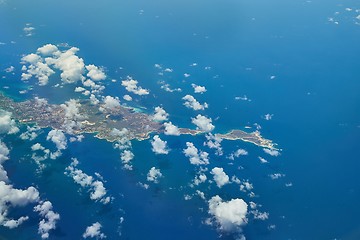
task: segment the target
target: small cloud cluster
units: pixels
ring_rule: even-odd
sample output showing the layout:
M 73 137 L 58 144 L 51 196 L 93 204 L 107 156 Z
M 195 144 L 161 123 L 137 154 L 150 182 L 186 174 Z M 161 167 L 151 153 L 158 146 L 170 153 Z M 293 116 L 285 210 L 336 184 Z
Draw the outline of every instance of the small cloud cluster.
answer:
M 90 199 L 94 200 L 95 201 L 99 201 L 104 204 L 106 204 L 110 202 L 110 197 L 106 197 L 107 191 L 102 181 L 96 180 L 95 181 L 94 177 L 88 175 L 81 170 L 77 168 L 76 168 L 79 163 L 77 159 L 76 158 L 72 158 L 72 163 L 66 169 L 65 175 L 66 174 L 72 177 L 74 181 L 82 187 L 84 188 L 88 188 L 90 192 Z
M 137 86 L 138 82 L 139 81 L 132 79 L 129 75 L 126 80 L 123 80 L 121 85 L 125 87 L 126 90 L 133 93 L 137 95 L 147 95 L 149 94 L 149 90 L 141 88 L 142 87 Z
M 34 211 L 39 213 L 43 218 L 39 223 L 39 226 L 38 231 L 41 236 L 42 239 L 46 239 L 49 238 L 49 232 L 54 229 L 56 229 L 56 224 L 59 219 L 60 219 L 60 215 L 52 210 L 53 207 L 51 202 L 49 201 L 44 201 L 46 202 L 41 202 L 36 206 L 34 207 Z
M 106 238 L 106 235 L 100 231 L 102 226 L 98 221 L 90 226 L 88 226 L 82 236 L 84 237 L 82 238 L 91 238 L 102 239 Z
M 208 104 L 205 102 L 204 104 L 200 104 L 194 97 L 190 95 L 186 95 L 186 96 L 182 98 L 185 101 L 184 104 L 187 108 L 190 108 L 194 110 L 205 110 L 203 109 L 208 108 Z
M 211 132 L 215 127 L 212 123 L 212 119 L 210 118 L 208 118 L 199 114 L 195 117 L 197 118 L 192 118 L 192 123 L 196 125 L 199 130 L 207 132 Z
M 160 169 L 156 169 L 155 167 L 152 167 L 149 171 L 147 175 L 147 180 L 150 181 L 155 182 L 153 183 L 158 183 L 158 178 L 162 177 L 162 173 L 161 173 Z
M 117 140 L 115 144 L 114 143 L 114 148 L 121 150 L 120 158 L 124 165 L 124 169 L 132 170 L 131 160 L 134 158 L 134 154 L 131 151 L 132 146 L 131 142 L 127 136 L 131 133 L 125 128 L 124 127 L 121 131 L 115 128 L 110 132 L 110 135 L 114 137 Z
M 216 155 L 220 155 L 219 156 L 223 155 L 223 150 L 221 146 L 222 139 L 219 137 L 210 133 L 206 135 L 207 142 L 204 142 L 204 146 L 208 146 L 209 148 L 217 150 L 216 151 Z
M 36 27 L 31 26 L 30 22 L 29 24 L 28 22 L 25 27 L 23 29 L 24 32 L 27 37 L 33 36 L 35 28 Z
M 166 122 L 164 123 L 165 129 L 164 134 L 167 135 L 171 135 L 178 136 L 180 135 L 180 131 L 178 127 L 173 124 L 171 123 L 173 122 Z
M 204 165 L 209 164 L 208 153 L 206 152 L 200 151 L 195 147 L 193 143 L 189 142 L 186 142 L 186 144 L 187 148 L 183 150 L 183 152 L 185 155 L 185 156 L 189 158 L 191 164 L 196 165 Z
M 220 188 L 225 185 L 229 183 L 229 176 L 224 172 L 223 168 L 215 167 L 211 170 L 211 174 L 213 175 L 214 180 L 219 188 Z
M 12 114 L 9 112 L 2 110 L 0 110 L 0 134 L 15 134 L 19 132 L 19 128 L 16 126 L 16 122 L 11 117 Z
M 0 225 L 10 228 L 15 228 L 22 224 L 22 223 L 28 219 L 28 216 L 23 216 L 17 219 L 9 219 L 8 217 L 9 211 L 11 207 L 25 206 L 31 203 L 36 203 L 39 199 L 39 193 L 37 189 L 33 187 L 30 187 L 23 190 L 14 188 L 11 184 L 7 184 L 3 181 L 0 181 L 0 207 L 1 211 L 0 212 Z
M 264 119 L 268 121 L 271 120 L 274 115 L 272 114 L 265 114 L 263 117 Z
M 81 115 L 80 113 L 80 109 L 81 105 L 78 100 L 73 99 L 69 99 L 71 100 L 65 102 L 65 103 L 60 105 L 64 110 L 65 115 L 64 120 L 62 127 L 68 133 L 73 135 L 74 131 L 79 129 L 83 126 L 82 125 L 80 121 L 85 119 L 85 116 Z
M 171 88 L 170 84 L 169 84 L 164 81 L 160 81 L 157 83 L 161 85 L 161 89 L 165 90 L 167 92 L 180 92 L 183 90 L 180 88 Z
M 217 195 L 213 197 L 208 201 L 209 211 L 208 211 L 212 216 L 212 220 L 214 220 L 220 231 L 227 232 L 240 232 L 242 231 L 241 227 L 247 223 L 247 211 L 248 206 L 246 202 L 242 199 L 237 198 L 229 201 L 224 201 Z
M 156 134 L 153 138 L 153 140 L 151 142 L 152 147 L 152 151 L 156 154 L 167 154 L 169 153 L 169 149 L 167 147 L 167 142 L 160 139 L 161 138 L 157 135 Z
M 99 108 L 99 110 L 103 112 L 109 111 L 110 112 L 118 110 L 120 107 L 120 101 L 118 97 L 107 96 L 103 99 L 103 103 Z
M 168 119 L 169 114 L 161 107 L 157 106 L 159 107 L 155 107 L 155 114 L 153 116 L 153 120 L 155 121 L 159 121 L 159 122 L 163 121 L 167 121 Z
M 73 47 L 64 50 L 60 50 L 57 46 L 50 44 L 45 44 L 45 45 L 37 49 L 37 52 L 26 55 L 22 58 L 22 72 L 21 79 L 25 81 L 34 77 L 37 79 L 40 86 L 44 86 L 48 84 L 51 75 L 55 74 L 55 71 L 60 71 L 61 82 L 66 84 L 70 83 L 74 83 L 81 81 L 85 87 L 90 87 L 93 91 L 91 92 L 85 89 L 77 88 L 77 92 L 81 92 L 85 95 L 89 95 L 104 89 L 104 86 L 98 85 L 93 81 L 100 81 L 106 79 L 106 75 L 102 69 L 94 65 L 85 65 L 84 60 L 77 55 L 79 48 Z
M 87 77 L 94 81 L 98 81 L 105 80 L 106 78 L 106 76 L 102 69 L 92 64 L 91 65 L 87 65 L 86 68 L 88 70 Z
M 201 94 L 207 91 L 205 87 L 204 86 L 200 86 L 195 84 L 191 84 L 192 88 L 193 86 L 194 92 L 195 93 L 201 93 Z
M 278 150 L 274 150 L 266 148 L 264 148 L 263 151 L 268 154 L 272 156 L 276 157 L 280 155 L 280 152 Z
M 61 156 L 62 154 L 62 152 L 60 151 L 67 149 L 67 140 L 65 135 L 61 130 L 53 129 L 48 134 L 46 139 L 49 141 L 50 140 L 56 145 L 57 151 L 53 153 L 50 153 L 50 157 L 51 159 L 55 159 Z
M 231 160 L 234 160 L 236 156 L 236 158 L 237 158 L 241 156 L 245 156 L 249 154 L 248 153 L 246 150 L 242 149 L 239 149 L 237 150 L 229 156 L 227 157 Z

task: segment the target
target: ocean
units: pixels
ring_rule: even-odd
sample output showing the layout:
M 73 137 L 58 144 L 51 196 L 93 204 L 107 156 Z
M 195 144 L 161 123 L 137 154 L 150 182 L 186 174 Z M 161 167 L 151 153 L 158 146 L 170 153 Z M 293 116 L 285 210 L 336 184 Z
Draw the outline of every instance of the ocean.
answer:
M 128 106 L 141 107 L 145 113 L 152 114 L 156 106 L 161 106 L 169 113 L 171 122 L 181 127 L 195 128 L 190 119 L 199 113 L 211 117 L 215 126 L 214 133 L 225 133 L 233 129 L 255 131 L 259 125 L 262 136 L 275 142 L 281 150 L 278 158 L 266 154 L 261 147 L 241 141 L 222 141 L 224 155 L 218 156 L 215 151 L 204 146 L 205 136 L 174 136 L 160 135 L 171 150 L 166 156 L 152 153 L 150 140 L 132 142 L 134 155 L 132 171 L 123 169 L 119 150 L 113 149 L 113 144 L 86 134 L 84 141 L 71 143 L 60 158 L 46 161 L 46 167 L 41 172 L 31 157 L 30 146 L 37 142 L 54 151 L 54 145 L 45 139 L 50 129 L 44 129 L 35 142 L 24 142 L 16 136 L 2 136 L 2 140 L 11 148 L 10 159 L 4 165 L 12 184 L 18 188 L 37 187 L 43 199 L 49 199 L 61 217 L 55 231 L 50 232 L 50 239 L 81 239 L 86 227 L 100 221 L 105 236 L 110 239 L 237 239 L 237 234 L 222 232 L 204 223 L 209 218 L 208 203 L 195 194 L 196 189 L 204 192 L 207 200 L 216 195 L 226 200 L 240 198 L 260 204 L 260 211 L 269 213 L 269 218 L 263 221 L 249 217 L 248 224 L 242 227 L 245 239 L 360 239 L 359 213 L 360 187 L 359 183 L 360 129 L 360 63 L 358 59 L 360 48 L 359 2 L 353 0 L 283 1 L 210 0 L 186 1 L 113 1 L 29 1 L 0 1 L 0 43 L 0 63 L 2 91 L 16 100 L 24 100 L 36 95 L 57 104 L 79 96 L 74 93 L 74 85 L 57 88 L 53 86 L 60 81 L 58 77 L 51 77 L 49 86 L 36 86 L 35 80 L 25 83 L 20 80 L 22 55 L 31 53 L 44 44 L 66 44 L 80 48 L 78 54 L 86 63 L 104 67 L 106 75 L 104 95 L 118 96 L 121 100 L 126 91 L 120 84 L 128 75 L 139 81 L 139 85 L 151 91 L 148 96 L 135 96 Z M 227 174 L 252 183 L 255 197 L 241 191 L 235 182 L 219 188 L 212 181 L 193 187 L 189 186 L 200 167 L 192 166 L 182 152 L 187 142 L 193 142 L 198 149 L 209 153 L 210 164 L 205 168 L 222 167 Z M 89 175 L 100 174 L 113 201 L 107 205 L 90 200 L 88 192 L 63 173 L 74 157 L 80 161 L 79 168 Z M 40 239 L 37 230 L 38 219 L 29 207 L 15 209 L 10 213 L 20 217 L 25 211 L 31 218 L 16 231 L 0 227 L 0 236 L 4 239 Z M 184 107 L 182 98 L 190 93 L 201 103 L 207 102 L 210 107 L 200 112 Z M 158 184 L 147 182 L 147 172 L 154 166 L 160 169 L 162 174 Z M 239 148 L 247 151 L 248 155 L 231 160 L 226 158 Z M 207 87 L 207 92 L 195 95 L 191 83 Z M 23 29 L 28 22 L 34 28 L 32 36 L 25 36 Z M 167 92 L 160 87 L 168 83 L 172 89 L 181 88 L 181 92 Z M 5 69 L 11 66 L 15 67 L 14 73 L 6 73 Z M 162 72 L 154 64 L 170 69 Z M 283 174 L 277 179 L 272 179 L 271 174 Z M 263 165 L 258 157 L 264 158 L 269 162 Z M 265 120 L 265 114 L 271 114 L 271 120 Z M 141 187 L 145 183 L 150 185 L 148 189 Z M 24 94 L 19 94 L 23 90 L 30 90 Z M 208 172 L 208 180 L 213 176 Z

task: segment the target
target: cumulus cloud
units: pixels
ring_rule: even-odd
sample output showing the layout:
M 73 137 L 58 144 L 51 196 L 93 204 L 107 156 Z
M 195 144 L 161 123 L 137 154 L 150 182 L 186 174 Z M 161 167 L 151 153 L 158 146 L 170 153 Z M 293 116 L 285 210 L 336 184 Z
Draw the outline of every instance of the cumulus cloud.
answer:
M 223 155 L 223 150 L 221 146 L 222 139 L 210 133 L 206 135 L 207 142 L 204 142 L 204 146 L 208 146 L 209 148 L 217 150 L 216 151 L 216 155 L 220 155 L 219 156 Z
M 193 88 L 195 93 L 201 93 L 201 94 L 207 91 L 205 87 L 206 86 L 200 86 L 195 84 L 191 84 L 191 85 Z
M 204 104 L 200 104 L 194 97 L 190 95 L 186 95 L 186 96 L 182 98 L 185 101 L 184 104 L 187 108 L 190 108 L 194 110 L 205 110 L 203 109 L 208 108 L 208 104 L 205 102 Z
M 91 238 L 102 239 L 106 238 L 106 235 L 100 231 L 100 230 L 102 226 L 99 222 L 97 222 L 93 224 L 92 225 L 87 227 L 83 235 L 83 238 Z
M 78 100 L 73 99 L 69 99 L 71 100 L 65 102 L 65 104 L 61 104 L 60 106 L 64 109 L 65 115 L 65 117 L 64 122 L 62 127 L 66 130 L 67 133 L 72 134 L 74 130 L 81 128 L 81 122 L 78 121 L 82 120 L 86 117 L 80 114 L 80 109 L 81 105 Z
M 131 96 L 126 94 L 126 95 L 123 96 L 123 99 L 127 101 L 132 101 L 133 100 Z
M 247 210 L 248 206 L 246 202 L 242 199 L 237 198 L 229 201 L 224 201 L 217 195 L 213 197 L 208 201 L 209 207 L 209 214 L 211 214 L 213 218 L 212 218 L 215 222 L 220 230 L 226 232 L 241 232 L 241 227 L 247 223 Z
M 37 49 L 37 52 L 42 55 L 45 56 L 49 56 L 54 54 L 57 53 L 59 54 L 59 50 L 58 50 L 57 46 L 51 44 L 47 44 Z
M 106 204 L 110 202 L 110 197 L 106 196 L 107 192 L 106 188 L 105 188 L 103 183 L 99 180 L 95 180 L 92 176 L 88 175 L 82 171 L 83 170 L 76 168 L 79 163 L 77 159 L 76 158 L 72 158 L 72 163 L 66 169 L 65 175 L 66 174 L 73 178 L 74 182 L 80 185 L 81 187 L 89 189 L 90 195 L 90 199 L 94 200 L 95 201 L 99 201 L 104 204 Z
M 83 59 L 78 57 L 76 54 L 79 50 L 78 48 L 74 47 L 73 47 L 69 49 L 61 52 L 56 56 L 52 58 L 46 58 L 45 61 L 48 65 L 53 66 L 57 69 L 61 71 L 60 77 L 64 83 L 74 83 L 80 80 L 84 80 L 85 78 L 83 74 L 85 70 L 85 65 Z
M 99 108 L 100 111 L 104 111 L 109 110 L 107 111 L 112 111 L 116 110 L 120 108 L 120 101 L 118 97 L 106 96 L 103 101 L 103 105 Z
M 125 87 L 127 91 L 131 92 L 137 95 L 145 95 L 149 94 L 149 90 L 141 88 L 142 87 L 137 86 L 138 82 L 138 81 L 133 79 L 129 76 L 128 75 L 127 79 L 122 81 L 122 86 L 124 86 Z
M 6 181 L 7 183 L 8 179 L 7 173 L 6 171 L 3 167 L 3 163 L 9 159 L 9 154 L 10 152 L 6 145 L 0 140 L 0 181 Z
M 31 141 L 37 138 L 38 134 L 37 132 L 41 130 L 40 129 L 38 126 L 30 127 L 32 126 L 27 126 L 27 131 L 24 132 L 20 134 L 20 138 L 23 140 L 27 140 Z
M 53 153 L 51 153 L 50 157 L 51 159 L 55 159 L 60 156 L 62 155 L 61 151 L 66 149 L 67 147 L 67 141 L 66 137 L 62 131 L 61 130 L 53 129 L 48 134 L 46 139 L 49 141 L 50 140 L 56 145 L 57 149 L 57 151 Z
M 237 158 L 241 156 L 245 156 L 249 154 L 248 153 L 245 149 L 239 149 L 237 150 L 228 157 L 229 159 L 234 160 L 236 156 L 236 158 Z
M 212 123 L 212 119 L 210 118 L 208 118 L 199 114 L 195 117 L 197 118 L 192 118 L 192 123 L 196 125 L 197 127 L 197 129 L 207 132 L 211 132 L 215 127 Z
M 273 173 L 275 174 L 271 174 L 269 175 L 272 180 L 275 180 L 280 178 L 285 177 L 285 174 L 279 173 Z
M 265 148 L 264 147 L 263 151 L 268 154 L 272 156 L 276 157 L 280 155 L 280 152 L 276 150 L 273 150 Z
M 41 236 L 42 239 L 46 239 L 49 238 L 49 232 L 54 229 L 56 229 L 56 224 L 59 219 L 60 219 L 60 215 L 52 210 L 53 207 L 51 202 L 50 201 L 46 201 L 44 202 L 40 202 L 40 204 L 34 207 L 34 211 L 39 213 L 43 218 L 40 222 L 39 225 L 38 231 Z
M 11 119 L 11 115 L 13 115 L 9 112 L 5 112 L 7 111 L 0 110 L 0 134 L 5 134 L 3 133 L 10 134 L 14 134 L 19 132 L 19 128 L 16 125 L 16 124 L 15 120 Z
M 180 131 L 178 127 L 172 124 L 172 122 L 166 122 L 165 124 L 164 122 L 165 129 L 164 134 L 167 135 L 173 135 L 178 136 L 180 135 Z
M 200 165 L 209 164 L 208 153 L 206 152 L 200 151 L 195 147 L 193 143 L 189 142 L 186 142 L 186 144 L 187 148 L 183 150 L 183 154 L 184 153 L 186 157 L 188 157 L 191 164 L 196 165 Z
M 167 121 L 168 119 L 169 114 L 161 107 L 157 106 L 159 107 L 155 107 L 155 114 L 153 116 L 153 120 L 158 121 Z
M 211 174 L 213 174 L 213 176 L 214 180 L 219 188 L 220 188 L 226 184 L 230 183 L 229 182 L 229 176 L 224 172 L 223 168 L 215 167 L 211 170 Z
M 12 219 L 8 217 L 9 211 L 11 207 L 16 207 L 20 206 L 21 207 L 28 205 L 28 204 L 37 202 L 39 199 L 39 193 L 37 189 L 33 187 L 30 187 L 24 190 L 20 189 L 13 188 L 13 186 L 5 183 L 4 181 L 0 181 L 0 225 L 5 226 L 3 227 L 13 228 L 17 227 L 29 218 L 27 216 L 23 216 L 17 219 Z
M 73 47 L 67 50 L 61 51 L 54 45 L 50 44 L 47 44 L 37 49 L 37 54 L 32 53 L 27 55 L 22 58 L 22 64 L 27 64 L 29 66 L 23 65 L 22 70 L 24 71 L 21 76 L 22 80 L 28 80 L 32 77 L 38 78 L 39 85 L 43 86 L 48 84 L 49 77 L 56 72 L 53 70 L 59 70 L 61 79 L 63 83 L 74 83 L 80 80 L 82 81 L 86 80 L 83 74 L 85 71 L 85 65 L 83 59 L 76 55 L 79 50 L 78 48 Z M 88 74 L 90 78 L 98 80 L 103 78 L 102 73 L 100 69 L 93 65 L 88 65 Z
M 160 139 L 161 138 L 157 135 L 156 134 L 153 138 L 153 140 L 151 142 L 152 147 L 152 151 L 157 154 L 167 154 L 169 153 L 169 149 L 167 147 L 167 142 Z
M 264 119 L 268 121 L 272 119 L 273 115 L 274 114 L 265 114 L 263 117 Z
M 149 171 L 147 175 L 147 180 L 150 181 L 157 183 L 158 183 L 158 178 L 162 177 L 162 172 L 161 174 L 160 169 L 156 169 L 155 167 L 152 167 Z
M 170 84 L 169 84 L 164 81 L 160 81 L 157 83 L 161 84 L 161 89 L 165 90 L 167 92 L 180 92 L 183 90 L 180 88 L 171 88 Z
M 87 65 L 86 68 L 88 70 L 87 77 L 91 78 L 94 81 L 98 81 L 106 79 L 106 76 L 102 69 L 94 65 Z

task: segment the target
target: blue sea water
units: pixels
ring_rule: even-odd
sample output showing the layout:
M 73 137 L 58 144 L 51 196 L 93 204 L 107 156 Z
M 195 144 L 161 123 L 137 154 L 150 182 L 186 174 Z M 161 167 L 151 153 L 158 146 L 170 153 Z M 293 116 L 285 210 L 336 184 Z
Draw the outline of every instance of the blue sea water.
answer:
M 258 197 L 254 199 L 241 192 L 234 183 L 218 190 L 214 183 L 198 187 L 210 198 L 218 193 L 224 199 L 238 198 L 259 203 L 270 215 L 267 221 L 251 220 L 243 229 L 246 239 L 360 239 L 359 213 L 360 187 L 359 183 L 360 91 L 360 75 L 359 48 L 360 27 L 357 23 L 355 11 L 360 5 L 357 1 L 322 0 L 316 1 L 259 1 L 232 0 L 222 1 L 71 1 L 7 1 L 0 3 L 0 42 L 7 43 L 0 46 L 0 71 L 14 65 L 14 74 L 2 72 L 0 86 L 10 86 L 3 91 L 18 100 L 29 98 L 34 94 L 48 98 L 50 102 L 59 103 L 74 97 L 73 85 L 62 88 L 41 87 L 32 82 L 33 90 L 23 95 L 18 92 L 30 86 L 20 81 L 21 55 L 33 52 L 41 45 L 67 43 L 80 49 L 79 55 L 89 64 L 104 66 L 109 77 L 104 94 L 122 97 L 126 92 L 118 81 L 129 74 L 138 80 L 141 86 L 151 90 L 150 96 L 137 98 L 134 105 L 145 107 L 147 112 L 160 105 L 170 114 L 171 122 L 183 127 L 193 127 L 191 120 L 197 113 L 183 106 L 181 98 L 188 93 L 192 93 L 191 83 L 207 86 L 207 93 L 195 97 L 201 102 L 208 102 L 209 108 L 201 112 L 213 118 L 216 133 L 227 131 L 260 124 L 263 136 L 279 144 L 282 155 L 276 158 L 265 154 L 261 148 L 239 141 L 222 141 L 225 156 L 215 156 L 214 151 L 202 146 L 205 136 L 192 137 L 188 136 L 176 137 L 161 135 L 162 139 L 167 141 L 171 152 L 165 156 L 154 155 L 149 141 L 133 141 L 134 171 L 123 170 L 119 154 L 112 144 L 89 135 L 80 143 L 71 143 L 60 159 L 47 161 L 45 169 L 39 173 L 29 151 L 32 144 L 7 136 L 2 139 L 12 148 L 10 159 L 4 165 L 14 186 L 24 188 L 35 184 L 45 200 L 49 199 L 61 216 L 57 229 L 51 235 L 51 239 L 79 239 L 87 226 L 97 221 L 101 222 L 108 239 L 234 239 L 234 235 L 221 234 L 213 227 L 203 223 L 208 217 L 207 204 L 198 197 L 186 202 L 183 195 L 195 193 L 189 185 L 196 172 L 182 152 L 186 141 L 194 142 L 195 146 L 210 153 L 209 169 L 220 165 L 228 175 L 250 180 Z M 98 171 L 106 180 L 105 185 L 114 199 L 111 205 L 103 206 L 90 200 L 86 191 L 82 191 L 64 172 L 73 157 L 77 157 L 82 170 L 91 175 Z M 37 217 L 33 212 L 33 217 L 16 231 L 0 228 L 0 236 L 6 239 L 37 239 Z M 146 174 L 153 165 L 159 168 L 164 175 L 159 184 L 153 184 L 146 190 L 139 186 L 139 182 L 146 183 Z M 245 148 L 250 154 L 232 161 L 224 157 L 239 148 Z M 160 88 L 160 80 L 166 81 L 173 88 L 182 87 L 182 92 L 169 93 Z M 160 64 L 175 71 L 160 76 L 153 64 Z M 22 30 L 28 22 L 35 28 L 33 36 L 27 38 Z M 53 147 L 45 139 L 49 129 L 44 129 L 38 139 L 44 146 Z M 271 181 L 269 174 L 283 173 L 286 177 Z M 270 164 L 261 164 L 257 156 L 265 157 Z M 268 113 L 275 115 L 269 122 L 262 117 Z M 235 100 L 246 95 L 251 101 Z M 22 215 L 22 209 L 16 209 L 14 214 Z M 275 225 L 276 229 L 268 230 L 269 225 Z M 333 16 L 339 24 L 329 21 Z M 192 74 L 189 78 L 184 78 L 184 73 Z M 285 183 L 292 183 L 293 187 L 285 187 Z M 110 79 L 117 79 L 117 84 L 111 83 Z M 55 76 L 51 82 L 60 81 Z M 23 209 L 31 214 L 31 208 Z

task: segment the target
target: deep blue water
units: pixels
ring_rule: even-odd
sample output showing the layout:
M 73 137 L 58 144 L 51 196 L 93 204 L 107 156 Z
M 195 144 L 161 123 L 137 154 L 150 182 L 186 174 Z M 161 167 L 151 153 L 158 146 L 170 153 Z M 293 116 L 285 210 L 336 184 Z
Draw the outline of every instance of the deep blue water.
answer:
M 0 5 L 0 41 L 7 45 L 0 45 L 0 71 L 12 65 L 16 68 L 14 75 L 1 71 L 1 86 L 11 86 L 4 91 L 15 98 L 23 99 L 36 94 L 58 104 L 74 96 L 73 86 L 62 89 L 40 87 L 33 83 L 34 90 L 22 96 L 17 92 L 30 86 L 20 81 L 20 55 L 30 53 L 46 43 L 67 43 L 80 48 L 79 55 L 89 64 L 104 66 L 109 79 L 104 93 L 120 97 L 126 93 L 119 83 L 110 83 L 111 79 L 120 79 L 130 75 L 139 81 L 140 85 L 151 90 L 150 96 L 137 98 L 136 105 L 143 106 L 150 112 L 157 106 L 162 105 L 170 115 L 171 122 L 183 127 L 192 127 L 191 120 L 198 113 L 182 106 L 182 96 L 192 93 L 191 83 L 205 85 L 208 91 L 204 94 L 194 96 L 201 102 L 209 102 L 209 108 L 201 112 L 213 118 L 216 133 L 260 124 L 262 135 L 276 142 L 282 150 L 280 157 L 275 158 L 265 154 L 261 148 L 242 142 L 222 142 L 225 156 L 219 157 L 202 145 L 204 137 L 180 137 L 162 136 L 172 150 L 168 156 L 158 156 L 152 153 L 149 141 L 133 142 L 134 157 L 134 171 L 123 170 L 118 151 L 112 148 L 112 144 L 87 135 L 83 143 L 72 143 L 61 158 L 54 161 L 48 159 L 46 169 L 41 173 L 36 172 L 37 165 L 30 158 L 29 147 L 33 145 L 8 136 L 3 139 L 12 149 L 10 159 L 5 165 L 13 184 L 18 187 L 37 186 L 43 197 L 50 200 L 61 217 L 57 230 L 51 234 L 51 239 L 79 239 L 87 226 L 98 220 L 103 226 L 103 232 L 111 239 L 118 239 L 120 231 L 123 239 L 216 239 L 219 235 L 215 228 L 202 223 L 208 216 L 205 202 L 195 197 L 189 201 L 184 201 L 184 194 L 193 194 L 195 190 L 188 186 L 196 171 L 182 152 L 186 141 L 192 141 L 198 147 L 210 153 L 210 168 L 221 165 L 229 176 L 235 175 L 242 179 L 249 179 L 258 197 L 253 200 L 240 191 L 234 183 L 219 189 L 213 184 L 200 185 L 199 189 L 207 193 L 207 200 L 218 193 L 223 199 L 240 198 L 262 204 L 261 210 L 271 213 L 267 221 L 250 220 L 244 231 L 246 239 L 360 239 L 358 216 L 360 212 L 359 158 L 360 152 L 360 70 L 359 53 L 360 26 L 355 24 L 355 9 L 360 9 L 360 4 L 356 1 L 241 1 L 97 1 L 52 1 L 39 0 L 30 2 L 10 1 Z M 111 205 L 105 207 L 89 200 L 87 191 L 79 191 L 79 186 L 62 173 L 71 161 L 71 157 L 77 157 L 80 162 L 79 168 L 90 175 L 99 172 L 106 181 L 105 186 L 115 199 Z M 37 239 L 37 221 L 34 213 L 33 218 L 15 231 L 0 228 L 0 235 L 7 239 Z M 138 182 L 146 183 L 146 172 L 153 166 L 159 167 L 164 175 L 159 184 L 151 184 L 148 190 L 139 187 Z M 224 157 L 240 147 L 246 149 L 250 154 L 232 162 Z M 164 80 L 174 88 L 181 87 L 183 92 L 168 93 L 160 89 L 159 80 Z M 160 76 L 153 65 L 157 63 L 175 70 Z M 24 37 L 23 30 L 27 22 L 36 28 L 32 37 Z M 283 179 L 271 180 L 267 175 L 279 172 L 287 175 Z M 38 139 L 45 146 L 53 146 L 45 140 L 47 130 Z M 261 117 L 268 113 L 274 114 L 272 121 L 266 121 Z M 338 25 L 327 21 L 337 12 Z M 258 156 L 265 157 L 270 163 L 261 165 Z M 246 95 L 252 102 L 234 99 Z M 275 231 L 266 229 L 271 224 L 277 225 Z M 223 239 L 232 239 L 233 235 L 224 235 Z M 191 73 L 189 78 L 184 78 L 183 73 Z M 293 187 L 284 187 L 289 182 L 293 182 Z M 352 12 L 345 11 L 346 7 L 354 8 Z M 197 67 L 189 67 L 193 63 L 198 63 Z M 120 217 L 126 220 L 120 225 Z M 52 83 L 58 81 L 54 76 Z

